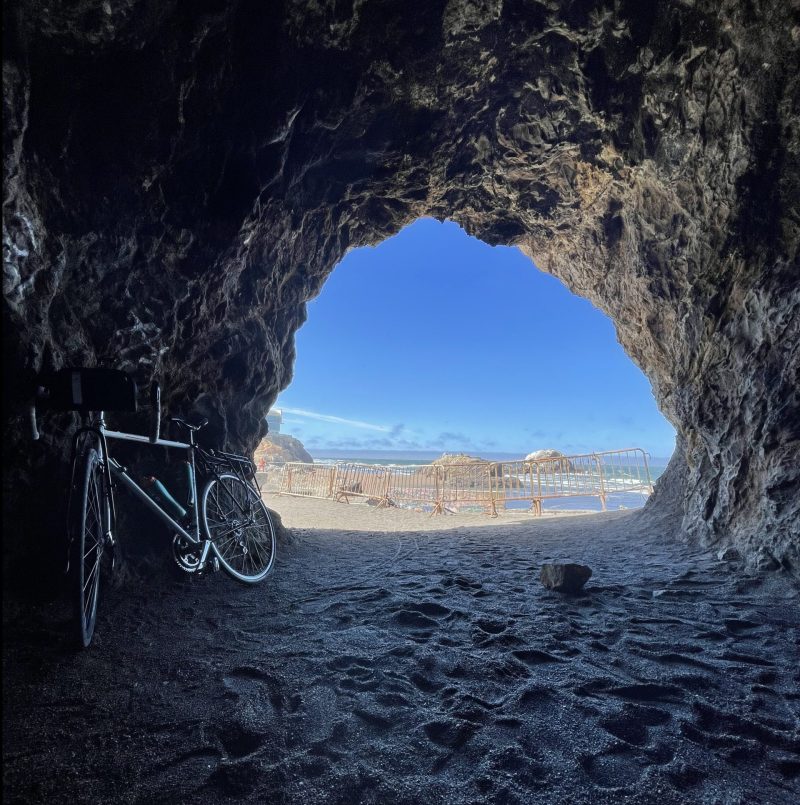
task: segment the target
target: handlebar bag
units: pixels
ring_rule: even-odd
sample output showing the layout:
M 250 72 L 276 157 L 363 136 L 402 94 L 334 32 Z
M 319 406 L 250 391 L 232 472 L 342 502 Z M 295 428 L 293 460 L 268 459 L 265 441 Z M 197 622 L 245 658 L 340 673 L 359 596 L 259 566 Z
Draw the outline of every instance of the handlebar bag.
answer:
M 135 382 L 131 376 L 120 370 L 105 368 L 64 368 L 54 372 L 41 375 L 37 381 L 40 391 L 37 397 L 40 405 L 51 410 L 88 412 L 93 411 L 118 411 L 135 412 L 137 408 L 137 388 Z

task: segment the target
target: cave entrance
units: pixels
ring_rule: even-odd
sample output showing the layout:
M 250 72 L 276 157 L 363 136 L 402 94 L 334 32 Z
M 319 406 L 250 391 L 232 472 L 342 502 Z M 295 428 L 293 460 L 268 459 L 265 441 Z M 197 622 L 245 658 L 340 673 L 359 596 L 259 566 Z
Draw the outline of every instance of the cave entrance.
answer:
M 270 430 L 299 440 L 317 463 L 329 465 L 346 462 L 401 466 L 429 464 L 447 453 L 503 462 L 518 460 L 536 451 L 555 450 L 570 457 L 634 447 L 643 448 L 653 481 L 664 470 L 674 447 L 675 432 L 657 408 L 648 380 L 618 344 L 612 321 L 589 302 L 571 293 L 559 280 L 538 270 L 518 248 L 490 246 L 466 234 L 457 224 L 421 218 L 379 245 L 352 250 L 337 266 L 318 297 L 309 303 L 307 323 L 297 332 L 294 380 L 274 405 Z M 599 510 L 607 500 L 583 494 L 543 500 L 545 510 Z M 554 477 L 551 485 L 580 490 L 591 485 L 586 474 L 596 473 L 598 462 L 588 459 L 573 462 L 582 477 Z M 608 498 L 609 509 L 641 507 L 650 489 L 618 490 Z M 612 457 L 630 475 L 639 473 L 627 464 L 640 460 L 636 454 Z M 331 482 L 321 478 L 301 488 L 318 495 L 326 483 L 334 495 Z M 514 500 L 503 508 L 530 507 L 532 503 Z M 351 481 L 363 490 L 365 480 Z

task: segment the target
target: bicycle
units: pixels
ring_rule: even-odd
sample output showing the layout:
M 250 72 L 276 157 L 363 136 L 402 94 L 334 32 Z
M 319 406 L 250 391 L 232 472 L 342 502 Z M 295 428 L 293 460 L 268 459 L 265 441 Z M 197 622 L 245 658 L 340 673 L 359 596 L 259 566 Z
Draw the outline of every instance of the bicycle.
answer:
M 136 412 L 137 408 L 137 386 L 125 372 L 108 369 L 67 368 L 39 377 L 30 410 L 33 439 L 38 439 L 36 404 L 57 411 L 78 411 L 85 420 L 73 436 L 71 453 L 72 473 L 67 510 L 68 553 L 67 572 L 73 571 L 77 634 L 81 646 L 89 647 L 95 630 L 102 558 L 108 550 L 114 568 L 116 513 L 114 490 L 120 485 L 167 526 L 172 536 L 173 559 L 182 570 L 193 575 L 221 567 L 234 579 L 251 585 L 262 581 L 274 567 L 276 548 L 275 528 L 271 515 L 262 500 L 253 462 L 245 456 L 202 448 L 195 443 L 195 434 L 209 423 L 205 420 L 193 424 L 177 416 L 169 420 L 188 434 L 188 442 L 161 439 L 160 386 L 153 382 L 150 395 L 154 413 L 151 436 L 108 429 L 104 414 L 110 411 Z M 114 440 L 187 451 L 185 503 L 178 502 L 154 476 L 137 483 L 124 465 L 112 456 L 108 443 Z M 198 471 L 204 482 L 198 497 Z

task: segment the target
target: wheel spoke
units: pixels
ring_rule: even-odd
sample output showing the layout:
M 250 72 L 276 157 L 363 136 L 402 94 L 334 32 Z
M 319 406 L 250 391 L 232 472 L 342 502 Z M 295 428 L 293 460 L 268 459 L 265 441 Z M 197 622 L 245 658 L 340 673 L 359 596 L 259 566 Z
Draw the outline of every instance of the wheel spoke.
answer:
M 86 437 L 82 457 L 82 475 L 78 476 L 73 491 L 76 498 L 73 510 L 78 520 L 75 524 L 74 549 L 76 553 L 76 599 L 80 638 L 83 646 L 88 646 L 94 631 L 105 531 L 109 527 L 108 500 L 104 492 L 103 470 L 100 455 L 100 446 Z
M 270 519 L 256 491 L 236 476 L 225 474 L 211 481 L 204 494 L 202 513 L 206 530 L 223 565 L 238 578 L 244 581 L 256 581 L 263 577 L 271 567 L 274 551 L 274 534 Z
M 98 571 L 99 563 L 95 562 L 90 573 L 88 578 L 85 583 L 83 588 L 84 590 L 84 594 L 88 586 L 93 583 L 94 577 Z

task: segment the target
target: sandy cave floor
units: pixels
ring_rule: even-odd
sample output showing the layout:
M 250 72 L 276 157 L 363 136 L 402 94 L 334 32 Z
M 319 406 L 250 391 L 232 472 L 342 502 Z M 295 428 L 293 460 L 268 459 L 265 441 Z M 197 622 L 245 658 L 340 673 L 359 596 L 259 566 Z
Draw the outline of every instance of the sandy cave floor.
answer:
M 3 703 L 4 802 L 52 802 L 201 803 L 234 799 L 276 803 L 526 803 L 535 802 L 788 803 L 800 800 L 800 589 L 779 574 L 753 577 L 655 533 L 633 511 L 590 516 L 490 518 L 480 515 L 439 517 L 328 502 L 269 497 L 297 538 L 282 551 L 276 573 L 261 587 L 245 588 L 221 575 L 167 583 L 149 578 L 104 591 L 95 646 L 79 654 L 67 649 L 66 605 L 4 606 Z M 582 596 L 570 598 L 546 591 L 538 583 L 538 565 L 547 560 L 585 561 L 595 571 Z

